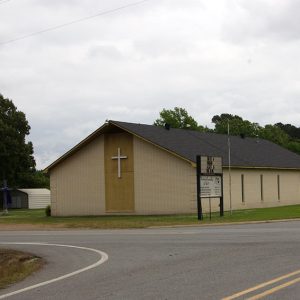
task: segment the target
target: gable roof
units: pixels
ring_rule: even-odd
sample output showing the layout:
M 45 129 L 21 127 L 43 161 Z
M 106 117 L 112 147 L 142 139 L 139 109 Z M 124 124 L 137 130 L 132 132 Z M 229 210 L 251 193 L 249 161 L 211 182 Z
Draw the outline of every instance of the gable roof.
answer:
M 170 130 L 158 126 L 112 121 L 112 123 L 123 129 L 143 138 L 192 162 L 196 162 L 196 155 L 222 156 L 223 160 L 223 165 L 228 167 L 228 139 L 227 135 L 189 130 L 170 128 Z M 257 167 L 280 168 L 300 168 L 300 155 L 292 152 L 278 145 L 267 140 L 247 137 L 243 138 L 239 136 L 230 136 L 231 152 L 231 165 L 238 167 Z
M 223 160 L 223 166 L 228 166 L 228 139 L 227 135 L 221 134 L 201 132 L 189 130 L 170 128 L 170 130 L 158 126 L 114 121 L 109 121 L 95 131 L 85 139 L 45 169 L 46 172 L 89 142 L 97 136 L 106 132 L 107 127 L 115 126 L 128 132 L 161 148 L 194 164 L 196 161 L 196 155 L 222 156 Z M 248 137 L 244 138 L 237 136 L 230 136 L 231 152 L 231 167 L 257 168 L 292 169 L 300 169 L 300 155 L 292 152 L 276 144 L 266 140 Z

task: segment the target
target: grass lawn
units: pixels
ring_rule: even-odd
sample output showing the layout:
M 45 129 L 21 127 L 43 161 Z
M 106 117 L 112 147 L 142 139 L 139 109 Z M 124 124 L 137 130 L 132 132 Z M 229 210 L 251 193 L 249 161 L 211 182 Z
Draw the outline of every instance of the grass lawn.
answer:
M 204 220 L 198 222 L 196 214 L 182 215 L 141 216 L 98 216 L 76 217 L 46 217 L 44 210 L 10 210 L 8 215 L 0 215 L 0 231 L 2 226 L 4 228 L 10 225 L 13 227 L 15 225 L 20 229 L 23 227 L 19 224 L 26 224 L 31 225 L 34 229 L 39 227 L 46 228 L 97 228 L 101 229 L 118 228 L 144 228 L 154 226 L 206 224 L 255 221 L 274 220 L 300 218 L 300 205 L 294 205 L 292 206 L 286 206 L 271 208 L 265 208 L 233 211 L 232 215 L 228 214 L 230 213 L 226 211 L 224 217 L 220 218 L 218 213 L 212 213 L 212 220 L 209 220 L 209 215 L 204 215 Z
M 42 259 L 31 254 L 19 251 L 8 249 L 4 249 L 0 248 L 0 289 L 4 288 L 11 284 L 21 280 L 29 275 L 33 272 L 37 271 L 44 264 Z

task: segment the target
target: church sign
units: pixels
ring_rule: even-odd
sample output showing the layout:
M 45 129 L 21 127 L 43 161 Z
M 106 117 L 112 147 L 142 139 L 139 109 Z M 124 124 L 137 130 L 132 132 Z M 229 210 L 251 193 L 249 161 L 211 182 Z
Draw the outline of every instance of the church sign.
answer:
M 221 157 L 205 156 L 201 156 L 201 174 L 204 175 L 209 175 L 222 174 L 222 159 Z
M 213 176 L 200 176 L 200 197 L 203 198 L 217 198 L 222 197 L 222 177 L 220 176 L 215 176 L 217 175 Z
M 199 154 L 196 158 L 197 164 L 197 197 L 198 217 L 199 221 L 203 219 L 202 209 L 202 205 L 201 198 L 209 198 L 209 204 L 212 198 L 220 198 L 220 216 L 223 216 L 224 212 L 223 205 L 223 180 L 222 161 L 222 157 L 206 156 L 199 156 Z M 211 203 L 210 206 L 211 209 Z

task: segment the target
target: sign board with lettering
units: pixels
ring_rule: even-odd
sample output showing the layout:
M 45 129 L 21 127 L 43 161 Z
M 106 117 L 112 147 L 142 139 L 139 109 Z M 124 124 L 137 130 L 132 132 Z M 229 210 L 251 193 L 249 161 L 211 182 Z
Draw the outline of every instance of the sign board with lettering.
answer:
M 223 173 L 222 168 L 222 159 L 221 157 L 207 156 L 201 156 L 201 174 L 212 175 L 217 174 L 221 174 Z
M 201 199 L 204 198 L 212 198 L 220 198 L 220 216 L 224 216 L 223 193 L 223 180 L 222 159 L 221 157 L 209 156 L 203 156 L 197 155 L 196 159 L 197 165 L 197 201 L 198 219 L 201 220 L 203 219 L 202 208 L 202 204 Z
M 200 176 L 200 197 L 203 198 L 217 198 L 222 197 L 222 177 L 220 176 Z

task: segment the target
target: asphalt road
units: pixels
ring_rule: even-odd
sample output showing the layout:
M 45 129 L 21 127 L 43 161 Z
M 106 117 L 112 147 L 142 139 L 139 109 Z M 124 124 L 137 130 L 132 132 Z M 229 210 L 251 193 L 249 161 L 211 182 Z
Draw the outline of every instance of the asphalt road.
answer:
M 231 299 L 263 299 L 300 299 L 300 221 L 228 226 L 171 228 L 135 230 L 28 231 L 12 231 L 0 232 L 1 243 L 24 242 L 33 242 L 71 245 L 98 249 L 108 254 L 108 260 L 99 266 L 65 279 L 8 297 L 7 299 L 65 299 L 215 299 L 222 299 L 284 275 L 286 276 L 249 293 L 242 293 L 240 297 L 226 298 Z M 40 245 L 5 245 L 0 246 L 30 251 L 47 259 L 47 264 L 41 271 L 10 287 L 0 291 L 0 296 L 38 283 L 64 275 L 94 264 L 102 257 L 97 253 L 82 249 Z

